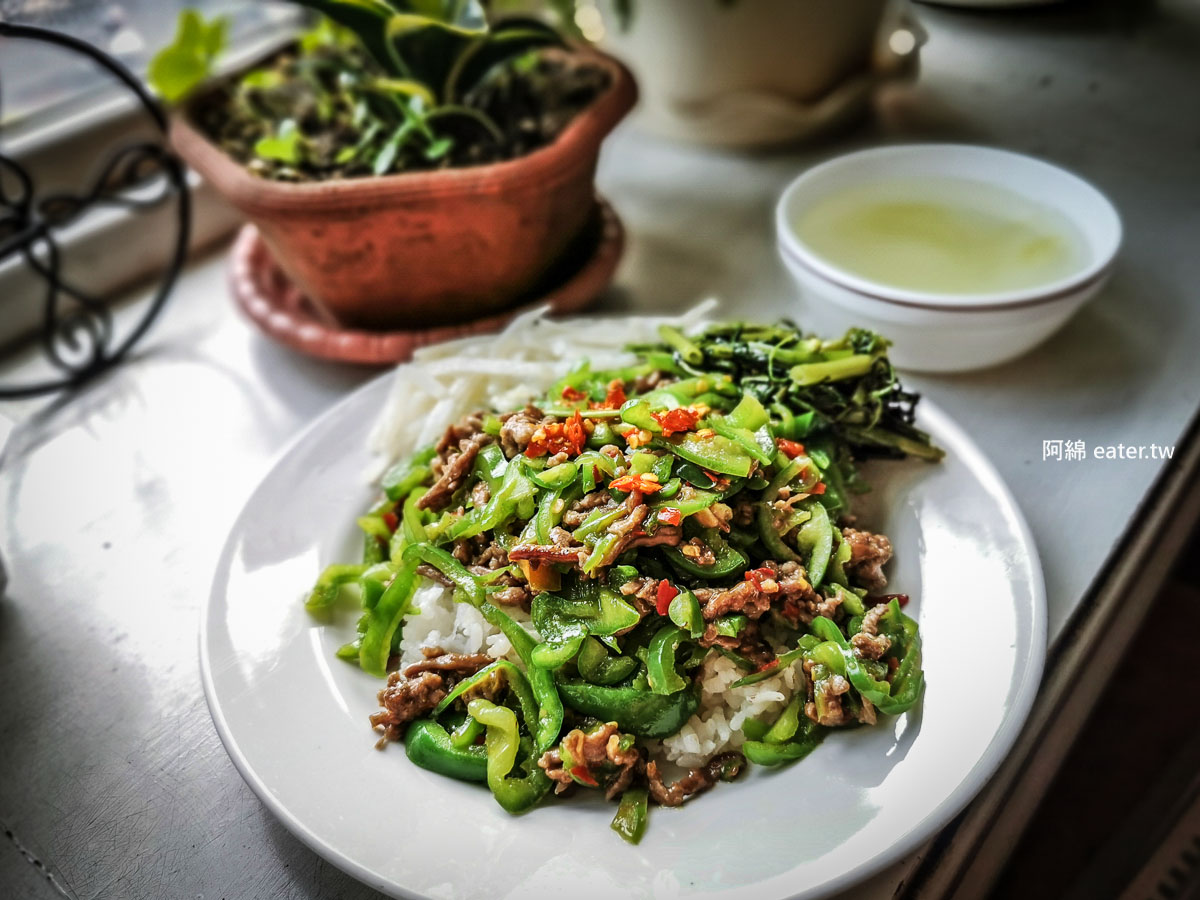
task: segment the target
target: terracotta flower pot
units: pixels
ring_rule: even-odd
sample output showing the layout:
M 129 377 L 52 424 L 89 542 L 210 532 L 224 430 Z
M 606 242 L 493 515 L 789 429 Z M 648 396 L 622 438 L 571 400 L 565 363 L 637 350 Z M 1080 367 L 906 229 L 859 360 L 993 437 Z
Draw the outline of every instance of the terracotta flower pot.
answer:
M 531 289 L 587 223 L 595 206 L 593 178 L 601 141 L 636 103 L 637 89 L 627 69 L 608 55 L 580 50 L 610 73 L 610 86 L 568 124 L 553 143 L 516 159 L 480 166 L 298 184 L 272 181 L 251 174 L 179 115 L 172 124 L 172 141 L 179 154 L 257 227 L 280 267 L 312 299 L 344 324 L 357 327 L 386 328 L 461 321 L 501 309 Z

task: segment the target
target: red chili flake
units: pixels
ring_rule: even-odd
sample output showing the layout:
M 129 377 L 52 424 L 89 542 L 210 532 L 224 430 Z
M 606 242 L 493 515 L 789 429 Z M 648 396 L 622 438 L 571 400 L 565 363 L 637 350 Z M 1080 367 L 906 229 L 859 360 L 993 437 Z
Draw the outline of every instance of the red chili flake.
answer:
M 561 395 L 562 399 L 568 402 L 578 402 L 587 398 L 588 394 L 569 385 L 563 388 Z
M 390 531 L 395 532 L 399 524 L 399 517 L 393 512 L 387 512 L 383 514 L 382 519 Z
M 627 397 L 624 388 L 623 382 L 619 379 L 614 379 L 609 383 L 604 404 L 606 408 L 614 409 L 618 409 L 627 401 Z
M 609 489 L 630 493 L 650 494 L 660 490 L 662 486 L 649 472 L 645 474 L 628 474 L 615 479 L 609 483 Z
M 570 774 L 575 778 L 587 785 L 594 787 L 599 787 L 598 781 L 595 778 L 585 766 L 580 765 L 570 769 Z
M 761 567 L 756 569 L 746 571 L 744 576 L 745 580 L 752 582 L 757 590 L 763 591 L 763 581 L 768 580 L 774 580 L 776 576 L 775 572 L 769 568 L 765 567 Z
M 660 523 L 668 525 L 677 526 L 681 524 L 682 516 L 681 510 L 677 508 L 667 507 L 658 511 L 656 518 Z
M 780 665 L 778 658 L 776 658 L 761 665 L 754 669 L 755 673 L 760 673 L 772 670 Z
M 802 444 L 783 438 L 776 438 L 776 444 L 780 451 L 786 455 L 789 459 L 793 459 L 805 453 L 805 448 Z
M 587 432 L 583 425 L 583 420 L 580 412 L 576 411 L 572 417 L 565 423 L 564 430 L 568 447 L 564 448 L 572 455 L 578 455 L 583 451 L 587 438 Z
M 681 592 L 664 579 L 659 582 L 656 594 L 656 609 L 659 615 L 667 615 L 671 601 Z
M 809 491 L 809 493 L 815 495 L 823 495 L 826 491 L 826 486 L 824 482 L 817 482 Z
M 708 470 L 703 470 L 705 475 L 710 479 L 711 487 L 718 490 L 724 490 L 730 486 L 730 480 L 726 477 L 719 475 Z
M 580 411 L 576 411 L 572 416 L 563 423 L 553 422 L 538 428 L 525 451 L 525 455 L 530 458 L 536 458 L 544 455 L 565 452 L 572 456 L 577 456 L 583 451 L 587 438 L 587 434 Z
M 906 606 L 910 600 L 909 595 L 902 593 L 893 593 L 895 594 L 877 595 L 870 596 L 866 599 L 873 605 L 890 603 L 893 599 L 897 600 L 900 607 Z
M 695 428 L 701 416 L 700 412 L 690 407 L 682 407 L 658 413 L 652 413 L 652 418 L 661 425 L 663 436 L 669 436 L 675 433 L 687 432 Z

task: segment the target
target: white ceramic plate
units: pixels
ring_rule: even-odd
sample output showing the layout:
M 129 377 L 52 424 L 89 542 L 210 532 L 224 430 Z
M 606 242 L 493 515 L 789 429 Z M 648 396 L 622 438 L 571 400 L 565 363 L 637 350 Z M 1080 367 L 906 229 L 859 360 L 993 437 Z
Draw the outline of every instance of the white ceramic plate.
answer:
M 870 729 L 831 735 L 805 762 L 777 771 L 757 770 L 678 809 L 652 809 L 648 832 L 639 847 L 628 846 L 607 828 L 614 808 L 591 797 L 547 804 L 517 819 L 502 811 L 487 791 L 413 767 L 398 744 L 377 752 L 367 720 L 380 683 L 332 654 L 353 632 L 353 615 L 335 625 L 315 625 L 300 602 L 322 566 L 357 553 L 354 519 L 374 496 L 364 479 L 366 434 L 386 396 L 391 376 L 383 376 L 348 398 L 312 426 L 282 457 L 251 497 L 227 540 L 202 622 L 200 651 L 205 691 L 220 736 L 246 781 L 291 831 L 323 857 L 370 885 L 398 897 L 542 898 L 568 890 L 573 897 L 752 898 L 818 897 L 867 876 L 927 840 L 970 800 L 1005 756 L 1027 713 L 1039 681 L 1045 646 L 1044 588 L 1037 554 L 1022 516 L 998 475 L 965 434 L 931 404 L 922 402 L 920 422 L 948 452 L 943 464 L 878 463 L 866 473 L 876 488 L 861 505 L 862 521 L 890 535 L 897 549 L 889 589 L 911 593 L 924 641 L 927 691 L 920 710 Z

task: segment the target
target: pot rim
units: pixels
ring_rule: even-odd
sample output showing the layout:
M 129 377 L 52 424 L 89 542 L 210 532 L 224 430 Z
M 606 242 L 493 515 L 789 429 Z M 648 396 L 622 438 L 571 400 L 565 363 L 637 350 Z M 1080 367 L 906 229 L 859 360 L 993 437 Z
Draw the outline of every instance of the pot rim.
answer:
M 631 73 L 621 61 L 592 47 L 570 46 L 571 54 L 586 57 L 610 73 L 611 84 L 569 122 L 552 143 L 516 158 L 481 165 L 356 178 L 341 178 L 299 183 L 275 181 L 257 177 L 200 132 L 182 111 L 172 116 L 169 139 L 180 156 L 244 210 L 271 210 L 321 207 L 327 209 L 387 205 L 399 197 L 407 200 L 467 193 L 487 193 L 533 185 L 552 186 L 576 176 L 580 168 L 591 165 L 603 138 L 612 130 L 637 102 L 637 86 Z

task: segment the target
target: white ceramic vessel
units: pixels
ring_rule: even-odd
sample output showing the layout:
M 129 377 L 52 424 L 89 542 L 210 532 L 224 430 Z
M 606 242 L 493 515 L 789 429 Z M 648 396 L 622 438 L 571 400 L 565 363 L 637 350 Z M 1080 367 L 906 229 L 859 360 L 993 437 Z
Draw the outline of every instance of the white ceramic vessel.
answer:
M 936 144 L 882 147 L 841 156 L 806 171 L 787 187 L 776 206 L 776 225 L 779 254 L 799 287 L 804 326 L 826 333 L 856 325 L 877 330 L 895 342 L 890 357 L 901 368 L 920 371 L 962 371 L 994 365 L 1020 356 L 1053 334 L 1107 283 L 1122 237 L 1121 221 L 1113 205 L 1096 188 L 1065 170 L 1025 155 L 986 147 Z M 833 193 L 869 182 L 911 177 L 931 177 L 973 180 L 1003 188 L 1058 212 L 1075 226 L 1082 238 L 1083 250 L 1078 268 L 1059 280 L 1026 289 L 996 293 L 942 294 L 906 290 L 862 278 L 833 264 L 813 251 L 797 234 L 793 224 L 802 211 Z
M 659 900 L 777 900 L 819 897 L 850 885 L 916 848 L 962 809 L 1001 763 L 1026 717 L 1038 685 L 1045 651 L 1045 590 L 1036 550 L 1021 514 L 999 476 L 964 432 L 924 400 L 917 421 L 948 454 L 942 463 L 877 463 L 864 474 L 875 489 L 856 506 L 862 520 L 892 536 L 897 553 L 888 570 L 892 589 L 912 594 L 908 612 L 920 621 L 927 688 L 919 708 L 876 727 L 832 735 L 806 761 L 777 771 L 759 769 L 678 809 L 654 809 L 646 836 L 636 848 L 621 841 L 608 827 L 614 809 L 589 792 L 515 818 L 502 811 L 486 789 L 441 777 L 411 764 L 399 745 L 377 752 L 368 722 L 381 681 L 334 657 L 335 648 L 355 635 L 353 611 L 321 623 L 306 614 L 301 601 L 325 564 L 354 557 L 356 516 L 372 501 L 365 438 L 392 385 L 389 373 L 347 398 L 298 438 L 254 492 L 229 536 L 202 621 L 200 650 L 205 691 L 220 736 L 248 784 L 291 831 L 329 861 L 393 897 L 458 898 L 626 897 Z
M 655 0 L 635 3 L 628 27 L 623 27 L 612 0 L 599 0 L 606 24 L 602 45 L 634 70 L 642 97 L 632 119 L 652 133 L 675 139 L 733 148 L 766 147 L 802 140 L 836 127 L 865 112 L 877 87 L 887 81 L 915 76 L 923 33 L 901 0 L 759 0 L 731 4 L 713 0 Z

